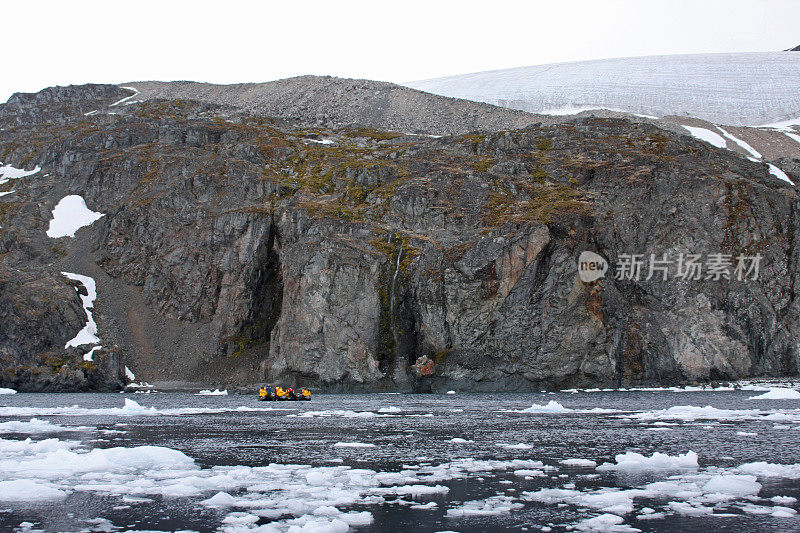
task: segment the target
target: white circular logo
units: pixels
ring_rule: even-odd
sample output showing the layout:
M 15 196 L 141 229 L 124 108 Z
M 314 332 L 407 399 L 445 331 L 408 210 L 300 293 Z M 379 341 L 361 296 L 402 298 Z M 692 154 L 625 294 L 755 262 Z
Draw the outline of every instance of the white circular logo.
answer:
M 583 251 L 578 258 L 578 271 L 579 277 L 583 282 L 588 283 L 594 282 L 604 276 L 608 269 L 608 262 L 602 256 L 590 251 Z

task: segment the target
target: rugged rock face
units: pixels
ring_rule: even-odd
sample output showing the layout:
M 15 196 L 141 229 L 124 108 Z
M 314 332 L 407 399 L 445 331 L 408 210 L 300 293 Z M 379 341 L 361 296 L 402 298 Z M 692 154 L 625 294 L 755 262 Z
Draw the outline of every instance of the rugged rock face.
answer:
M 74 348 L 64 349 L 65 341 L 73 337 L 84 325 L 86 318 L 75 286 L 64 277 L 39 268 L 18 269 L 8 266 L 8 258 L 0 265 L 0 380 L 6 386 L 22 391 L 41 392 L 96 390 L 115 390 L 124 383 L 124 378 L 119 370 L 118 355 L 115 350 L 106 349 L 94 352 L 92 361 L 83 361 L 82 352 Z
M 249 115 L 230 108 L 179 100 L 155 100 L 106 108 L 86 117 L 82 106 L 61 102 L 37 106 L 40 118 L 0 130 L 0 161 L 19 167 L 41 166 L 42 172 L 1 185 L 0 214 L 0 264 L 13 280 L 0 297 L 19 301 L 27 282 L 14 268 L 43 281 L 52 303 L 14 303 L 3 319 L 4 353 L 3 383 L 23 386 L 5 370 L 30 359 L 45 367 L 44 351 L 57 350 L 82 327 L 81 304 L 60 270 L 91 275 L 97 282 L 95 317 L 103 344 L 141 379 L 249 383 L 265 379 L 337 389 L 382 390 L 531 390 L 569 386 L 683 382 L 798 373 L 797 235 L 798 201 L 796 187 L 771 175 L 765 166 L 678 133 L 620 119 L 585 119 L 518 130 L 434 138 L 396 134 L 363 127 L 328 129 Z M 614 279 L 614 267 L 629 254 L 665 254 L 762 254 L 758 280 L 719 279 L 678 280 L 673 274 L 667 279 Z M 106 215 L 71 238 L 49 239 L 45 234 L 54 204 L 68 194 L 82 195 L 90 209 Z M 587 284 L 578 277 L 577 259 L 582 250 L 595 252 L 612 264 L 606 277 Z M 25 313 L 51 308 L 23 345 Z M 46 124 L 49 113 L 61 113 L 61 123 Z M 119 369 L 108 367 L 107 379 L 117 379 Z M 0 106 L 0 122 L 13 113 Z
M 115 85 L 103 84 L 91 84 L 79 86 L 63 86 L 47 88 L 37 93 L 16 93 L 3 106 L 0 115 L 0 124 L 7 126 L 14 126 L 36 124 L 46 122 L 61 121 L 81 116 L 87 116 L 100 109 L 105 108 L 131 95 L 131 91 L 127 90 Z
M 333 128 L 358 125 L 385 130 L 419 134 L 454 135 L 479 131 L 515 130 L 535 124 L 554 125 L 573 120 L 577 115 L 530 114 L 517 109 L 580 111 L 579 117 L 623 118 L 636 122 L 647 122 L 685 135 L 687 126 L 706 129 L 730 150 L 769 161 L 800 158 L 799 130 L 795 125 L 797 106 L 792 105 L 797 68 L 783 75 L 783 82 L 770 81 L 770 90 L 759 91 L 760 74 L 766 67 L 746 53 L 729 59 L 713 54 L 698 57 L 678 56 L 656 59 L 610 60 L 609 67 L 615 74 L 595 72 L 602 60 L 577 67 L 573 64 L 532 67 L 533 77 L 521 75 L 525 68 L 479 74 L 453 77 L 454 91 L 440 93 L 470 99 L 464 100 L 424 92 L 390 83 L 316 76 L 304 76 L 264 83 L 225 85 L 190 82 L 131 82 L 124 86 L 137 90 L 124 104 L 157 99 L 189 99 L 257 115 L 296 120 L 307 126 Z M 485 99 L 493 91 L 506 91 L 518 84 L 529 85 L 520 98 L 507 96 Z M 731 117 L 746 109 L 762 118 L 744 121 L 758 127 L 732 126 L 740 121 Z M 570 103 L 563 100 L 570 91 L 588 91 L 601 100 L 577 100 Z M 547 94 L 561 102 L 529 107 L 521 104 Z M 418 87 L 436 93 L 447 80 L 421 81 Z M 800 66 L 798 62 L 785 63 L 785 55 L 766 54 L 781 65 L 780 71 Z M 619 75 L 632 69 L 637 72 L 641 83 L 631 83 L 630 76 Z M 610 85 L 598 85 L 597 78 L 618 79 Z M 644 109 L 633 103 L 644 100 L 656 108 Z M 673 86 L 670 95 L 663 95 L 664 84 Z M 647 65 L 644 72 L 635 64 L 641 60 Z M 542 85 L 543 73 L 552 78 Z M 779 122 L 770 127 L 759 126 L 768 122 Z M 695 87 L 697 91 L 686 91 L 687 86 Z M 564 84 L 561 91 L 552 88 Z M 628 109 L 628 113 L 611 109 Z

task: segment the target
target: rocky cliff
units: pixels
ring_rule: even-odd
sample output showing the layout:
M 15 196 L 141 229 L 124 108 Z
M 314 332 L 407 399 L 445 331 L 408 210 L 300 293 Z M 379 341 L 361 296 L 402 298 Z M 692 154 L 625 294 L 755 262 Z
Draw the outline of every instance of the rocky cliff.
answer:
M 777 178 L 766 165 L 651 124 L 620 119 L 583 118 L 511 131 L 480 132 L 437 138 L 356 126 L 324 127 L 313 121 L 270 118 L 236 107 L 184 100 L 122 101 L 134 93 L 114 86 L 90 86 L 15 97 L 0 109 L 0 168 L 28 169 L 15 179 L 0 180 L 0 385 L 39 390 L 114 387 L 123 380 L 119 368 L 129 366 L 139 379 L 245 384 L 266 380 L 347 390 L 536 390 L 555 387 L 670 383 L 798 373 L 798 197 L 795 185 Z M 614 270 L 627 254 L 663 256 L 728 254 L 734 262 L 727 278 L 678 279 L 673 263 L 667 276 L 614 279 Z M 56 204 L 75 194 L 102 217 L 68 237 L 47 237 Z M 587 283 L 579 278 L 577 260 L 582 251 L 594 252 L 612 265 L 606 277 Z M 63 348 L 84 326 L 88 309 L 97 323 L 98 349 L 85 361 L 90 344 Z M 760 255 L 759 279 L 737 279 L 735 257 Z M 90 276 L 98 293 L 90 310 L 80 297 L 86 288 L 62 276 L 61 271 Z M 800 179 L 787 160 L 788 179 Z

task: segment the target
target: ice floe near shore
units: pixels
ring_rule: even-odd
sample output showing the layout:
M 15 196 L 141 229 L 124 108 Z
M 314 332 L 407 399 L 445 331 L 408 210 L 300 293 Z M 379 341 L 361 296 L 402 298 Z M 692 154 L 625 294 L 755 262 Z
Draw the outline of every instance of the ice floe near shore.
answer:
M 800 392 L 794 389 L 784 388 L 773 388 L 768 391 L 760 395 L 752 396 L 747 399 L 752 400 L 784 400 L 782 399 L 800 400 Z
M 568 413 L 573 411 L 565 407 L 557 401 L 551 400 L 545 405 L 534 404 L 527 408 L 517 411 L 524 413 Z
M 81 407 L 77 405 L 58 407 L 36 407 L 0 406 L 0 416 L 15 416 L 19 417 L 32 416 L 139 416 L 207 414 L 230 412 L 262 412 L 280 410 L 288 410 L 284 408 L 239 406 L 231 408 L 210 408 L 202 407 L 168 408 L 158 409 L 154 407 L 146 407 L 130 399 L 126 398 L 122 407 L 90 408 Z
M 542 405 L 534 403 L 528 408 L 513 410 L 502 410 L 499 412 L 518 413 L 545 414 L 566 414 L 570 413 L 581 414 L 607 414 L 621 412 L 616 409 L 597 408 L 587 409 L 574 409 L 566 407 L 557 401 L 551 400 L 546 404 Z
M 721 419 L 746 419 L 756 417 L 765 413 L 757 409 L 747 410 L 742 410 L 722 409 L 711 406 L 702 407 L 687 405 L 675 406 L 663 410 L 649 411 L 627 415 L 630 418 L 640 420 L 676 420 L 687 421 Z
M 198 394 L 198 395 L 205 396 L 221 396 L 228 395 L 228 391 L 226 390 L 214 389 L 213 391 L 211 390 L 201 390 Z

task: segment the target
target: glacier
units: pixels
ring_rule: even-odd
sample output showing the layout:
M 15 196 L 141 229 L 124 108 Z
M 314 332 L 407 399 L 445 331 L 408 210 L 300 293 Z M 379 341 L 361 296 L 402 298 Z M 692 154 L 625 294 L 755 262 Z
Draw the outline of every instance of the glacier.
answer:
M 459 75 L 405 83 L 408 87 L 440 95 L 471 100 L 534 113 L 563 114 L 568 110 L 575 111 L 601 109 L 662 117 L 669 115 L 690 116 L 716 123 L 737 126 L 755 126 L 800 118 L 800 94 L 795 86 L 800 73 L 800 55 L 788 52 L 751 52 L 649 56 L 537 65 Z

